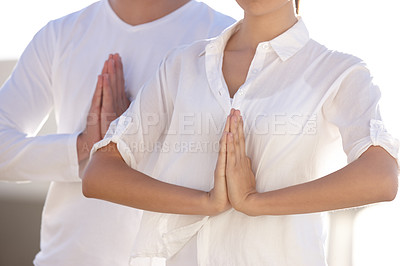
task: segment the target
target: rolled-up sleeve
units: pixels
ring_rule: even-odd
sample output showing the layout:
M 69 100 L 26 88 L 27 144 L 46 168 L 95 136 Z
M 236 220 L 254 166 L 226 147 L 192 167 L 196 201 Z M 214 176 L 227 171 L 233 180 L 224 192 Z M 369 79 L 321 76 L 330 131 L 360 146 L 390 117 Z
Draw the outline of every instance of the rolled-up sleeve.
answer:
M 343 148 L 347 156 L 348 163 L 352 162 L 358 158 L 371 146 L 379 146 L 383 148 L 393 157 L 398 160 L 399 143 L 398 139 L 394 138 L 385 128 L 379 110 L 379 102 L 381 94 L 379 88 L 373 83 L 373 79 L 365 64 L 359 63 L 346 71 L 339 79 L 338 85 L 335 91 L 326 102 L 324 107 L 323 112 L 327 120 L 338 127 L 342 140 Z
M 166 129 L 168 125 L 173 111 L 174 93 L 174 89 L 170 87 L 165 78 L 166 74 L 166 62 L 164 61 L 154 77 L 141 89 L 135 100 L 123 114 L 119 118 L 112 122 L 104 138 L 92 147 L 91 155 L 99 149 L 106 146 L 111 142 L 116 143 L 119 152 L 127 164 L 132 168 L 136 168 L 139 163 L 151 153 L 159 151 L 162 147 Z

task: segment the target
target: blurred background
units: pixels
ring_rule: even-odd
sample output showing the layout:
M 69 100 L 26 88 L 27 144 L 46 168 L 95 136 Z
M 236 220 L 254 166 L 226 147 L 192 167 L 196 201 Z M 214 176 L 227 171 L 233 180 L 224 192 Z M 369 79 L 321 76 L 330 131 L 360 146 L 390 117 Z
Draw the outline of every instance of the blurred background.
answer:
M 400 24 L 398 19 L 399 1 L 393 0 L 338 0 L 334 1 L 322 0 L 301 0 L 300 13 L 308 27 L 313 38 L 330 48 L 355 55 L 365 60 L 382 92 L 381 109 L 386 126 L 391 133 L 399 139 L 400 133 L 400 104 L 398 103 L 400 94 L 400 66 L 400 39 L 397 34 Z M 379 204 L 367 207 L 330 213 L 330 226 L 328 252 L 328 261 L 330 266 L 400 266 L 400 204 L 398 199 L 393 202 Z M 45 182 L 36 182 L 19 184 L 4 182 L 0 182 L 0 266 L 19 266 L 32 265 L 32 261 L 39 248 L 39 237 L 41 213 L 49 184 Z M 18 0 L 12 1 L 0 0 L 0 85 L 4 82 L 11 72 L 19 57 L 35 33 L 50 20 L 55 19 L 82 8 L 96 1 L 93 0 Z M 242 18 L 242 12 L 234 0 L 203 0 L 210 6 L 237 19 Z M 39 134 L 56 133 L 54 118 L 50 117 Z M 344 161 L 344 157 L 339 154 L 335 163 Z

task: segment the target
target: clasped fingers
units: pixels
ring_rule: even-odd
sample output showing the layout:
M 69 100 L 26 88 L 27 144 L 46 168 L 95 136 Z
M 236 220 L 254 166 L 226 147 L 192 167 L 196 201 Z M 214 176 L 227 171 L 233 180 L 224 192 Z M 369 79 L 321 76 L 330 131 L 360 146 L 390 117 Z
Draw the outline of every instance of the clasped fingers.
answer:
M 256 183 L 254 174 L 252 170 L 250 158 L 246 155 L 245 148 L 245 142 L 243 120 L 238 110 L 235 110 L 233 115 L 230 119 L 230 129 L 227 138 L 227 153 L 226 174 L 229 200 L 234 208 L 239 211 L 246 213 L 248 208 L 248 200 L 250 195 L 256 193 Z
M 102 91 L 101 114 L 101 130 L 103 137 L 111 122 L 121 115 L 122 113 L 126 111 L 129 106 L 130 102 L 127 95 L 125 91 L 125 83 L 124 79 L 122 62 L 121 58 L 118 54 L 114 54 L 109 56 L 104 65 L 102 72 Z

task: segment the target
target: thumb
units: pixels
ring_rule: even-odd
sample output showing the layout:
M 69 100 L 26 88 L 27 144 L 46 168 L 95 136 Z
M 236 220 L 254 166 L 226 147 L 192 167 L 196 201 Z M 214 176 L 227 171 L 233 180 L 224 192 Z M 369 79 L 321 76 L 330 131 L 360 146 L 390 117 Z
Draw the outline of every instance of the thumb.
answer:
M 221 138 L 219 147 L 219 151 L 216 169 L 216 174 L 219 176 L 225 176 L 226 165 L 226 161 L 227 155 L 226 157 L 227 145 L 227 132 L 224 132 Z

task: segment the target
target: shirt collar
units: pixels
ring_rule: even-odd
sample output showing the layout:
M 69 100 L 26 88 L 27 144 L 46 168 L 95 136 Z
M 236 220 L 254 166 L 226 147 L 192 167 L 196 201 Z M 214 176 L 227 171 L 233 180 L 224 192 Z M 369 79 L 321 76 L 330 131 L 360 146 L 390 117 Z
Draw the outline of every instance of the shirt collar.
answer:
M 270 41 L 260 43 L 259 45 L 270 45 L 283 62 L 291 57 L 304 47 L 310 38 L 309 33 L 306 26 L 301 17 L 299 17 L 298 22 L 289 29 L 277 37 Z M 234 24 L 228 28 L 223 31 L 217 38 L 212 39 L 205 49 L 198 55 L 201 56 L 205 54 L 219 54 L 223 52 L 226 44 L 229 39 L 239 28 L 239 26 L 243 21 L 239 21 Z

